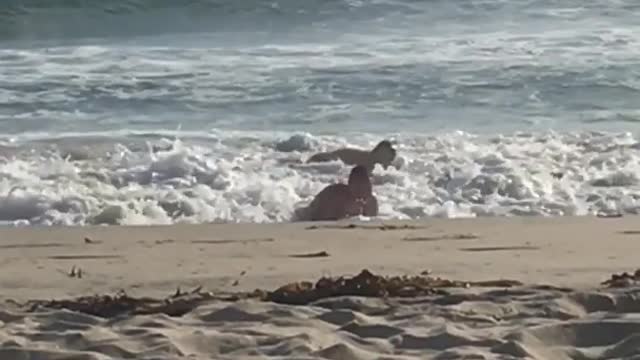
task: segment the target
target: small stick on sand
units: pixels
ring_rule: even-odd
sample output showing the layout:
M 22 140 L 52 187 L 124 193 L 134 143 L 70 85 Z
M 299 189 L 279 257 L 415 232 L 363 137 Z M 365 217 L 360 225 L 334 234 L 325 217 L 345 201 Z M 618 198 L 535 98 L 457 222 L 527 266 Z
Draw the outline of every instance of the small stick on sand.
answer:
M 329 257 L 330 255 L 325 251 L 319 251 L 321 252 L 311 253 L 299 254 L 295 254 L 289 255 L 289 257 L 296 258 L 310 258 L 325 257 Z
M 101 241 L 97 241 L 90 239 L 92 238 L 86 237 L 84 239 L 85 244 L 97 244 L 101 243 Z

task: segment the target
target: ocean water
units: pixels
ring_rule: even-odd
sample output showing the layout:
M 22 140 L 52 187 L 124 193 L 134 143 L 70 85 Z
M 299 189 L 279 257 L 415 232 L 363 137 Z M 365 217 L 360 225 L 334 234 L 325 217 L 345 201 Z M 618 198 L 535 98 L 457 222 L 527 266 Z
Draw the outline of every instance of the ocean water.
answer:
M 0 5 L 0 223 L 20 225 L 153 224 L 250 221 L 261 222 L 289 221 L 296 207 L 305 205 L 325 185 L 345 179 L 349 169 L 339 163 L 303 164 L 312 153 L 344 146 L 371 147 L 385 137 L 397 142 L 398 156 L 393 168 L 375 170 L 373 180 L 382 218 L 408 218 L 479 216 L 573 215 L 640 212 L 640 3 L 632 0 L 278 0 L 201 0 L 195 1 L 143 0 L 5 0 Z

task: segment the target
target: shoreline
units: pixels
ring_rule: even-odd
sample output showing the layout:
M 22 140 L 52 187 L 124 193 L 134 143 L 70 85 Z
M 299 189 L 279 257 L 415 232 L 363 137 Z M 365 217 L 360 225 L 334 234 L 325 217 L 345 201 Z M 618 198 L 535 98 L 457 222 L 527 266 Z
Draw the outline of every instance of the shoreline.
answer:
M 200 286 L 212 291 L 249 291 L 259 288 L 271 289 L 289 282 L 317 279 L 321 277 L 355 274 L 364 269 L 386 275 L 416 275 L 427 269 L 435 276 L 472 281 L 507 278 L 528 283 L 542 283 L 559 286 L 584 287 L 600 283 L 613 273 L 633 271 L 638 264 L 634 255 L 640 235 L 639 217 L 601 218 L 589 216 L 567 217 L 497 217 L 449 219 L 431 219 L 424 221 L 349 221 L 313 223 L 167 225 L 132 226 L 34 227 L 0 228 L 0 285 L 6 290 L 2 296 L 16 299 L 53 298 L 112 292 L 122 289 L 141 295 L 157 296 L 169 293 L 179 286 L 186 288 Z M 68 274 L 74 266 L 83 270 L 83 279 L 70 278 Z M 295 257 L 326 251 L 325 257 Z

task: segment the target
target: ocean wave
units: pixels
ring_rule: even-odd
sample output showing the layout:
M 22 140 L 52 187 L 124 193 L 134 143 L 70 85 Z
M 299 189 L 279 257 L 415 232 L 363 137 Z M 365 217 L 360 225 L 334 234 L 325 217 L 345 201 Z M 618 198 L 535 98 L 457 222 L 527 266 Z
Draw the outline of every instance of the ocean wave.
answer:
M 389 121 L 411 123 L 415 130 L 425 131 L 453 126 L 476 132 L 482 128 L 504 130 L 575 126 L 613 130 L 637 121 L 639 112 L 636 99 L 640 93 L 640 80 L 636 74 L 640 47 L 632 29 L 578 30 L 522 35 L 486 36 L 482 34 L 468 34 L 455 37 L 388 35 L 320 43 L 274 44 L 228 47 L 220 44 L 106 45 L 56 46 L 26 49 L 0 48 L 0 107 L 0 132 L 89 130 L 125 127 L 171 128 L 181 124 L 192 129 L 229 126 L 238 129 L 269 129 L 315 131 L 328 124 L 364 128 L 369 131 L 388 126 Z M 584 40 L 574 47 L 563 45 L 569 39 Z
M 304 160 L 314 152 L 349 145 L 368 148 L 381 139 L 375 135 L 314 136 L 309 134 L 215 131 L 207 134 L 173 132 L 159 133 L 82 134 L 53 137 L 44 136 L 6 137 L 0 139 L 0 222 L 25 225 L 152 224 L 226 222 L 279 222 L 291 220 L 296 208 L 304 206 L 323 186 L 346 179 L 349 168 L 338 162 L 305 164 Z M 631 133 L 573 132 L 516 133 L 509 135 L 483 136 L 462 132 L 452 132 L 436 135 L 393 135 L 398 144 L 399 156 L 389 170 L 376 169 L 373 176 L 374 189 L 379 201 L 381 219 L 418 219 L 430 217 L 522 216 L 584 215 L 598 213 L 636 213 L 640 211 L 640 143 Z
M 531 1 L 477 0 L 369 0 L 202 0 L 184 1 L 162 0 L 115 0 L 111 1 L 89 0 L 8 0 L 0 2 L 0 40 L 16 40 L 53 38 L 120 37 L 188 32 L 218 32 L 227 33 L 238 30 L 254 32 L 252 36 L 267 32 L 307 32 L 311 29 L 323 29 L 339 35 L 360 20 L 370 21 L 369 26 L 360 29 L 361 35 L 377 31 L 389 32 L 392 28 L 399 29 L 406 27 L 422 29 L 429 28 L 424 34 L 462 29 L 472 33 L 480 27 L 496 32 L 513 30 L 517 34 L 525 28 L 532 30 L 539 28 L 550 30 L 566 27 L 569 20 L 573 28 L 616 24 L 634 26 L 637 13 L 640 8 L 634 0 L 621 0 L 611 4 L 593 0 L 587 1 L 568 0 L 561 2 L 542 0 Z
M 235 30 L 252 31 L 260 33 L 284 30 L 291 31 L 293 27 L 312 28 L 323 22 L 342 18 L 350 20 L 374 18 L 398 11 L 408 13 L 415 10 L 411 2 L 340 0 L 276 0 L 272 1 L 252 0 L 207 0 L 185 1 L 157 0 L 116 0 L 112 1 L 40 0 L 11 0 L 0 3 L 0 40 L 15 40 L 61 38 L 119 37 L 201 32 L 231 32 Z

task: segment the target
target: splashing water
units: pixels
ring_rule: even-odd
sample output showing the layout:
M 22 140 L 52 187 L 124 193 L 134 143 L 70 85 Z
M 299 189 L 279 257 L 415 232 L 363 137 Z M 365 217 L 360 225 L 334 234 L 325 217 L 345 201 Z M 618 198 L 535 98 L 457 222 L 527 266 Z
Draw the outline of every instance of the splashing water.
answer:
M 290 220 L 296 208 L 307 204 L 317 192 L 330 183 L 346 180 L 349 168 L 338 161 L 325 163 L 305 164 L 306 158 L 316 151 L 328 150 L 347 145 L 365 148 L 372 148 L 380 139 L 371 135 L 358 137 L 358 143 L 349 143 L 354 137 L 323 137 L 304 134 L 233 132 L 224 131 L 201 136 L 191 134 L 137 135 L 74 137 L 6 141 L 0 148 L 0 222 L 17 224 L 153 224 L 227 222 L 281 222 Z M 511 136 L 480 136 L 462 132 L 453 132 L 436 136 L 396 135 L 399 153 L 393 166 L 386 171 L 378 166 L 373 175 L 374 192 L 380 201 L 380 218 L 415 219 L 433 216 L 450 217 L 533 215 L 581 215 L 599 212 L 636 212 L 640 209 L 639 156 L 640 143 L 629 133 L 518 133 Z

